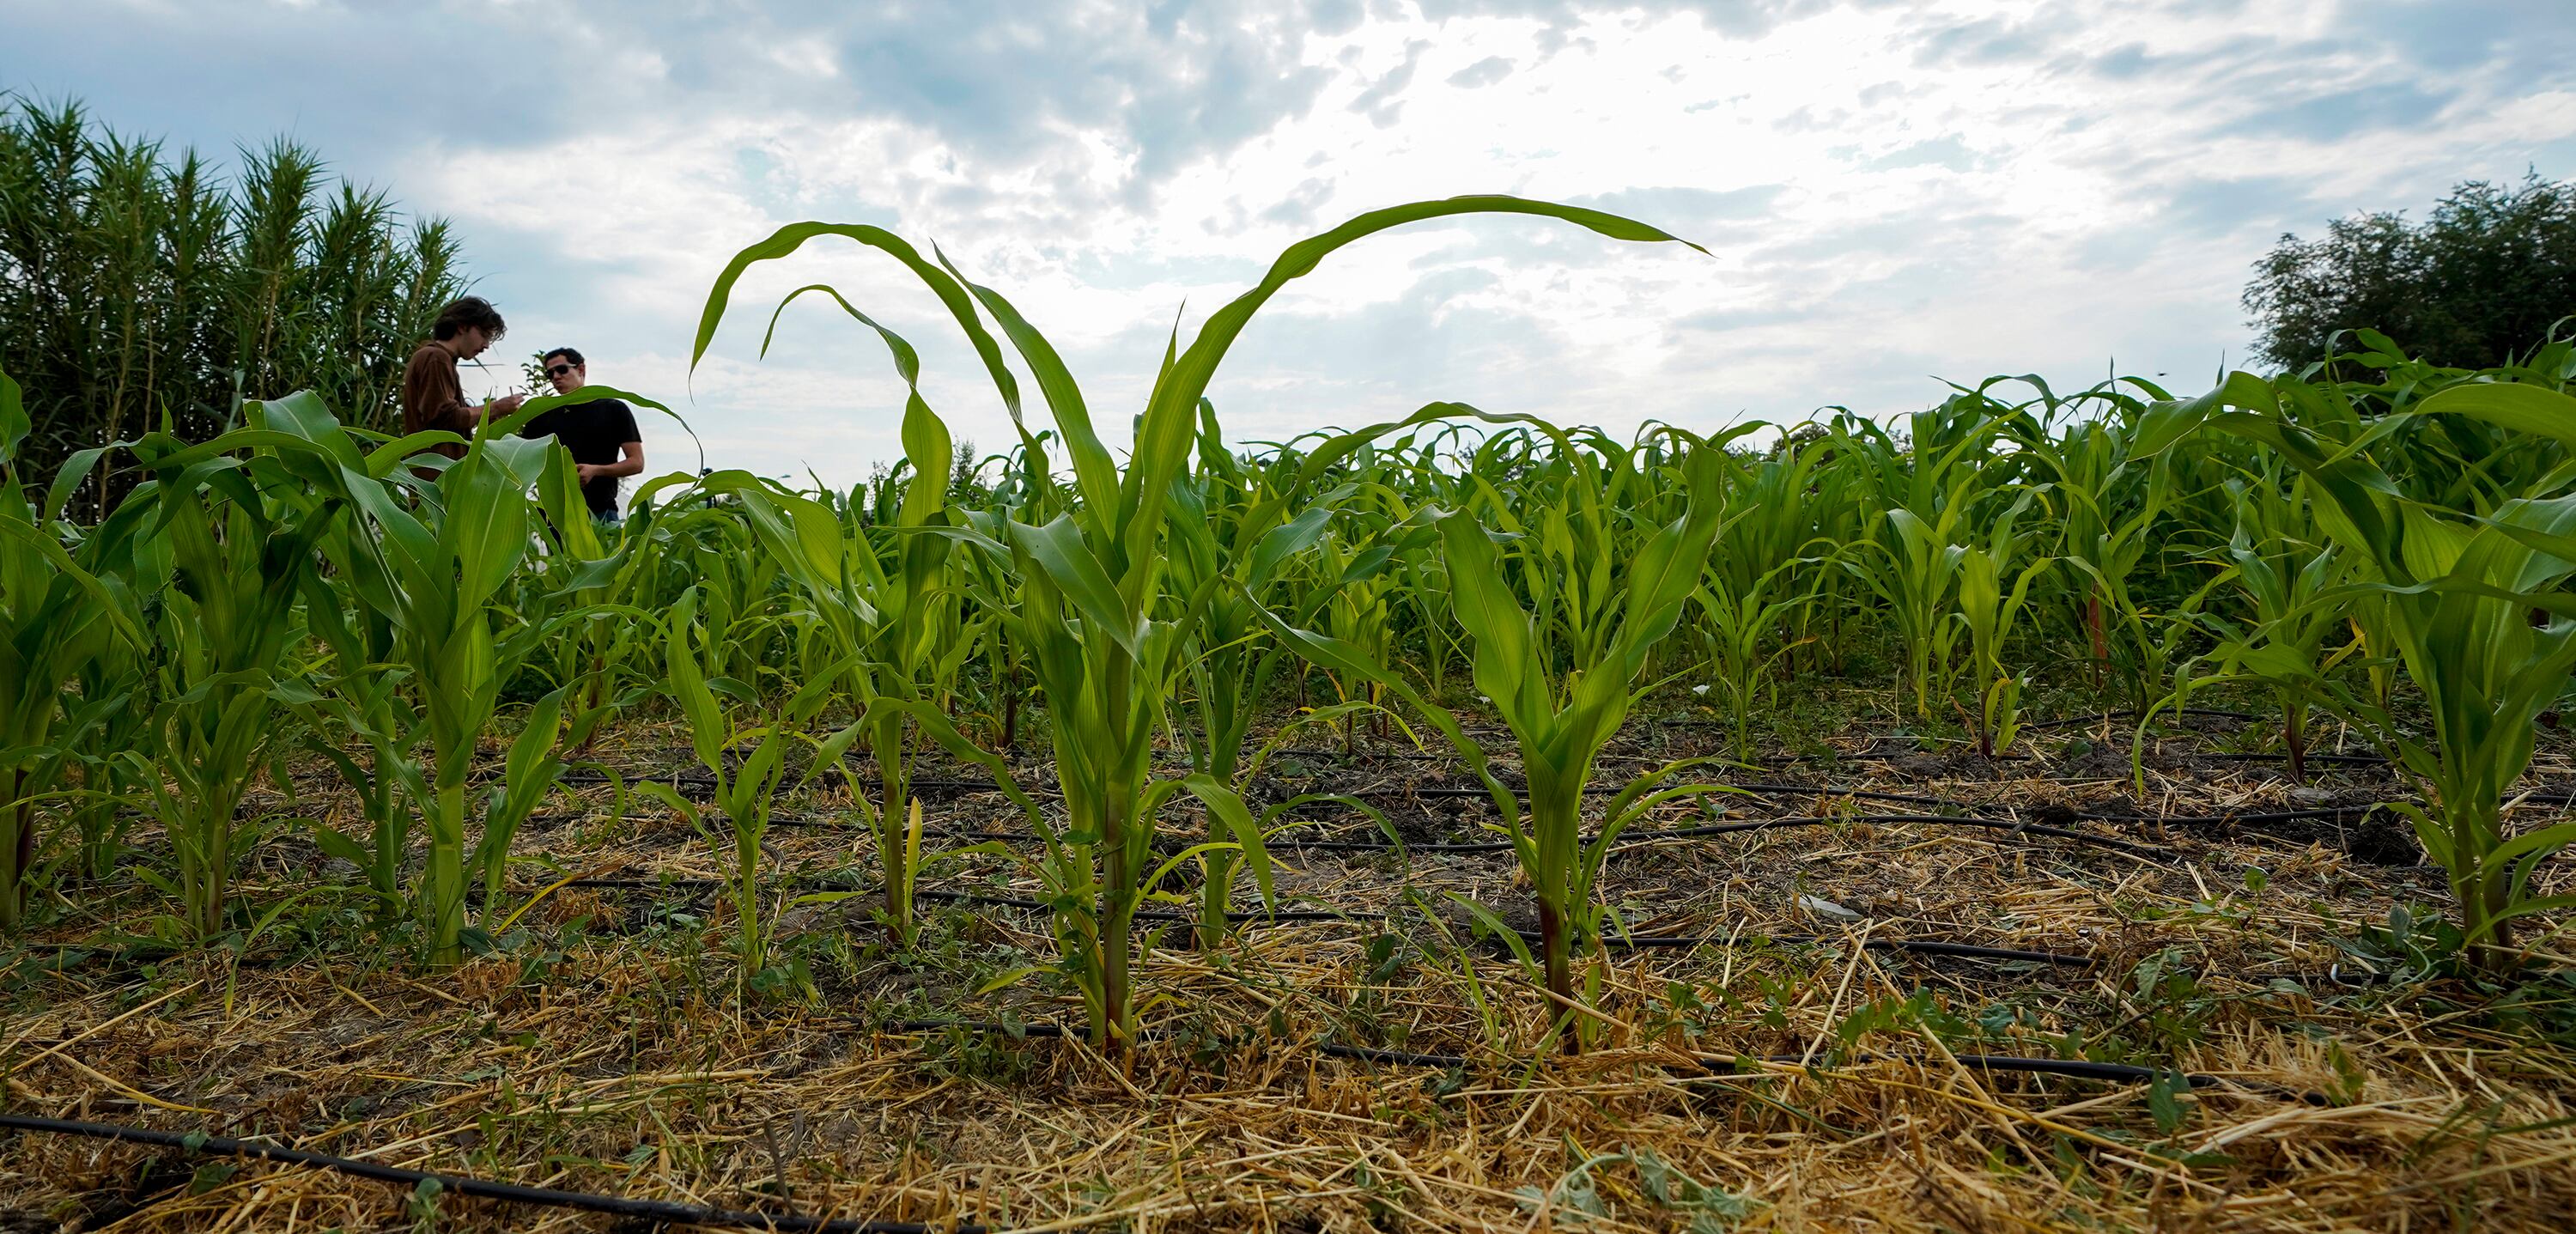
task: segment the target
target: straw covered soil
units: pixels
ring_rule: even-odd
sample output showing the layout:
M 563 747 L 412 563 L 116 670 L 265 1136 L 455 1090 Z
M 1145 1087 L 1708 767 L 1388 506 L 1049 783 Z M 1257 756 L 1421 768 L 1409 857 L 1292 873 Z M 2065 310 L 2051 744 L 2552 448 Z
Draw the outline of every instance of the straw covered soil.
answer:
M 171 954 L 139 939 L 158 899 L 140 885 L 105 895 L 7 962 L 0 1054 L 8 1111 L 240 1137 L 461 1176 L 766 1212 L 1048 1230 L 2560 1229 L 2576 1205 L 2576 989 L 2549 927 L 2533 931 L 2547 976 L 2510 990 L 2424 975 L 2406 956 L 2448 893 L 2396 820 L 2326 810 L 2405 796 L 2383 767 L 2336 763 L 2293 787 L 2276 763 L 2227 757 L 2241 726 L 2220 718 L 2169 731 L 2151 749 L 2143 790 L 2127 778 L 2126 725 L 2072 724 L 2034 734 L 2031 757 L 1987 763 L 1857 734 L 1727 779 L 1824 787 L 1674 800 L 1645 829 L 1828 815 L 1828 824 L 1638 841 L 1611 856 L 1603 896 L 1634 936 L 1714 936 L 1701 946 L 1619 948 L 1601 968 L 1595 1045 L 1577 1058 L 1539 1047 L 1556 1013 L 1459 899 L 1527 927 L 1510 855 L 1419 848 L 1477 838 L 1490 803 L 1417 791 L 1472 784 L 1451 762 L 1403 755 L 1384 738 L 1281 756 L 1261 794 L 1363 793 L 1387 827 L 1344 807 L 1300 808 L 1276 851 L 1282 907 L 1342 910 L 1348 919 L 1249 925 L 1228 948 L 1202 954 L 1179 927 L 1159 936 L 1139 980 L 1156 1034 L 1122 1067 L 1073 1039 L 909 1026 L 911 1020 L 1078 1024 L 1081 1006 L 1048 975 L 1002 980 L 1052 955 L 1043 915 L 984 903 L 929 900 L 916 953 L 891 954 L 871 917 L 874 853 L 837 787 L 784 800 L 768 846 L 790 975 L 751 986 L 733 965 L 714 856 L 680 820 L 604 784 L 569 785 L 521 835 L 508 908 L 531 905 L 462 970 L 432 974 L 369 931 L 350 873 L 283 828 L 245 877 L 244 900 L 276 918 L 230 947 Z M 0 1133 L 0 1230 L 611 1229 L 614 1217 L 411 1192 L 333 1173 L 62 1136 Z M 1021 825 L 998 794 L 925 790 L 933 849 Z M 2193 1073 L 2201 1082 L 2111 1082 L 1996 1071 L 1982 1057 L 2090 1058 Z M 1601 779 L 1715 747 L 1713 732 L 1638 723 Z M 627 775 L 671 775 L 686 742 L 646 724 L 591 753 Z M 925 886 L 992 897 L 1029 893 L 1009 861 L 978 854 L 936 866 Z M 1960 958 L 1852 944 L 1938 941 L 2056 953 L 2082 963 Z M 320 776 L 261 804 L 277 813 L 353 817 Z M 1296 850 L 1289 836 L 1368 840 L 1390 829 L 1407 850 Z M 1322 1042 L 1459 1057 L 1458 1064 L 1330 1056 Z M 1946 812 L 2003 821 L 2005 828 L 1861 819 Z M 2117 848 L 2007 829 L 2039 822 L 2125 843 Z M 2534 780 L 2576 787 L 2565 753 L 2547 752 Z M 2229 812 L 2307 812 L 2306 818 L 2201 822 Z

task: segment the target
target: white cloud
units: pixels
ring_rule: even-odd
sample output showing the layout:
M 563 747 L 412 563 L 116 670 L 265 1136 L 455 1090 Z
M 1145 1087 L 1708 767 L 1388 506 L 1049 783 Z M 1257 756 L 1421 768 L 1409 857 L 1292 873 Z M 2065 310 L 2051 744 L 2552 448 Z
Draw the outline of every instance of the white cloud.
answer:
M 1251 285 L 1281 248 L 1360 211 L 1404 200 L 1499 190 L 1629 212 L 1712 250 L 1612 243 L 1542 220 L 1455 220 L 1366 240 L 1291 287 L 1246 334 L 1213 393 L 1238 440 L 1364 420 L 1445 396 L 1621 429 L 1650 417 L 1702 428 L 1840 403 L 1885 414 L 1939 397 L 1933 377 L 2036 370 L 2083 382 L 2110 364 L 2200 377 L 2246 337 L 2235 294 L 2272 235 L 2357 208 L 2421 207 L 2463 177 L 2576 174 L 2576 66 L 2536 50 L 2576 36 L 2576 10 L 2518 0 L 2255 5 L 2159 0 L 2075 7 L 2040 0 L 1641 4 L 1595 11 L 1568 0 L 1270 0 L 1227 6 L 741 8 L 530 0 L 432 26 L 389 13 L 136 10 L 116 56 L 103 55 L 88 24 L 0 0 L 0 35 L 71 76 L 28 85 L 86 95 L 122 127 L 169 131 L 214 149 L 290 127 L 411 205 L 455 217 L 475 264 L 530 346 L 576 339 L 626 384 L 689 402 L 713 463 L 853 480 L 894 451 L 901 392 L 879 345 L 820 300 L 791 309 L 769 361 L 755 359 L 769 307 L 793 286 L 829 281 L 923 347 L 926 394 L 962 436 L 996 449 L 1012 438 L 989 384 L 935 301 L 888 259 L 825 241 L 747 277 L 710 361 L 688 379 L 687 350 L 709 282 L 731 253 L 795 218 L 871 223 L 944 248 L 971 276 L 1004 292 L 1062 347 L 1113 439 L 1143 396 L 1176 312 L 1193 324 Z M 369 57 L 408 38 L 416 55 L 517 47 L 500 65 L 457 52 L 460 89 L 490 76 L 500 112 L 478 127 L 422 118 L 413 75 Z M 162 80 L 209 62 L 238 77 L 201 84 L 212 113 L 153 103 Z M 301 93 L 274 84 L 300 64 L 322 75 Z

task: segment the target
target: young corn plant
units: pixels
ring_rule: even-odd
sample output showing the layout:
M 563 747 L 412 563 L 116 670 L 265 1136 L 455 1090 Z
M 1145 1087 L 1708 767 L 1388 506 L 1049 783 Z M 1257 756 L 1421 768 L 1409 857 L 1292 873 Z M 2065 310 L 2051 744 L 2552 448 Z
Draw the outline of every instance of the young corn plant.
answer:
M 1796 648 L 1797 642 L 1778 639 L 1776 634 L 1815 598 L 1813 590 L 1791 592 L 1790 564 L 1785 564 L 1756 579 L 1748 592 L 1738 594 L 1712 583 L 1695 591 L 1691 632 L 1708 670 L 1710 692 L 1726 725 L 1736 759 L 1748 762 L 1755 756 L 1755 724 L 1774 666 Z
M 92 883 L 108 880 L 124 853 L 131 820 L 125 805 L 145 792 L 131 761 L 120 756 L 143 745 L 144 734 L 155 713 L 144 657 L 121 643 L 110 642 L 86 659 L 76 675 L 78 704 L 64 730 L 81 738 L 63 743 L 79 762 L 84 795 L 69 806 L 80 849 L 72 867 Z
M 688 821 L 723 867 L 736 926 L 741 972 L 746 982 L 758 979 L 767 968 L 772 926 L 760 883 L 762 847 L 776 793 L 788 774 L 791 755 L 831 696 L 831 680 L 809 681 L 787 701 L 782 711 L 761 724 L 733 727 L 708 680 L 706 661 L 723 640 L 722 633 L 699 620 L 699 592 L 685 589 L 665 622 L 666 692 L 687 722 L 695 755 L 714 781 L 714 810 L 722 816 L 722 830 L 697 806 L 668 785 L 647 781 L 636 785 Z M 837 763 L 862 731 L 855 724 L 818 743 L 800 786 Z M 914 810 L 907 836 L 914 855 L 918 853 L 920 817 Z M 726 754 L 749 747 L 738 766 Z
M 1016 425 L 1033 471 L 1046 453 L 1022 419 L 1018 383 L 982 318 L 988 314 L 1036 379 L 1071 459 L 1075 504 L 1049 517 L 1054 500 L 1035 500 L 1024 511 L 1046 522 L 1023 522 L 1010 509 L 985 513 L 949 533 L 1008 566 L 1013 590 L 1006 620 L 1047 700 L 1065 827 L 1031 812 L 1045 846 L 1041 860 L 1062 964 L 1083 997 L 1094 1043 L 1124 1053 L 1136 1040 L 1140 1007 L 1134 995 L 1135 912 L 1160 879 L 1204 845 L 1158 863 L 1151 848 L 1156 817 L 1177 792 L 1191 793 L 1233 833 L 1267 899 L 1270 873 L 1256 825 L 1237 794 L 1203 773 L 1158 779 L 1151 760 L 1215 582 L 1188 596 L 1166 591 L 1170 490 L 1187 465 L 1203 396 L 1227 350 L 1263 304 L 1338 248 L 1397 225 L 1473 213 L 1516 213 L 1560 218 L 1616 238 L 1662 242 L 1672 238 L 1642 224 L 1593 211 L 1504 197 L 1468 197 L 1374 211 L 1288 249 L 1257 287 L 1217 311 L 1185 347 L 1172 347 L 1141 415 L 1123 469 L 1098 434 L 1078 383 L 1053 347 L 1006 298 L 924 258 L 902 239 L 875 227 L 800 222 L 739 253 L 720 277 L 703 312 L 692 361 L 705 353 L 743 269 L 788 255 L 815 236 L 839 236 L 890 255 L 933 291 L 972 344 Z M 1309 481 L 1358 443 L 1317 452 L 1299 476 Z M 1031 475 L 1032 488 L 1053 488 L 1052 476 Z M 1293 501 L 1302 481 L 1272 500 Z
M 2317 706 L 2333 660 L 2325 656 L 2325 643 L 2347 621 L 2344 613 L 2318 599 L 2346 589 L 2352 557 L 2333 544 L 2317 545 L 2285 525 L 2304 507 L 2304 482 L 2295 478 L 2285 495 L 2265 476 L 2257 484 L 2237 484 L 2238 522 L 2223 553 L 2225 581 L 2233 583 L 2250 612 L 2242 625 L 2214 616 L 2204 618 L 2221 640 L 2210 656 L 2224 675 L 2259 682 L 2272 692 L 2281 713 L 2281 743 L 2293 781 L 2305 783 L 2309 712 Z
M 0 371 L 0 930 L 13 933 L 21 927 L 39 854 L 40 804 L 55 798 L 69 761 L 72 729 L 64 724 L 77 716 L 64 689 L 93 658 L 104 655 L 139 655 L 145 643 L 123 592 L 71 558 L 52 526 L 70 486 L 58 482 L 41 501 L 32 500 L 18 470 L 18 450 L 30 428 L 18 385 Z
M 2081 576 L 2076 618 L 2085 638 L 2095 683 L 2115 668 L 2122 670 L 2135 706 L 2144 708 L 2165 683 L 2164 644 L 2152 635 L 2154 615 L 2145 610 L 2135 590 L 2140 571 L 2157 542 L 2172 487 L 2171 469 L 2165 457 L 2136 457 L 2132 449 L 2141 402 L 2120 391 L 2097 389 L 2074 401 L 2100 401 L 2108 414 L 2070 423 L 2061 435 L 2033 431 L 2017 434 L 2020 446 L 2047 464 L 2052 489 L 2062 498 L 2058 557 Z M 2140 383 L 2151 397 L 2166 398 L 2160 389 Z
M 2310 604 L 2349 612 L 2373 653 L 2393 658 L 2421 696 L 2426 732 L 2369 699 L 2330 689 L 2327 703 L 2373 739 L 2427 791 L 2424 807 L 2402 805 L 2429 857 L 2447 871 L 2472 963 L 2489 974 L 2507 973 L 2521 961 L 2512 944 L 2516 922 L 2538 913 L 2576 906 L 2576 896 L 2533 894 L 2530 881 L 2540 861 L 2576 842 L 2576 823 L 2557 823 L 2512 836 L 2502 820 L 2505 795 L 2529 767 L 2539 712 L 2556 704 L 2576 666 L 2576 600 L 2564 588 L 2576 571 L 2576 497 L 2514 496 L 2481 513 L 2446 509 L 2407 498 L 2370 452 L 2411 420 L 2442 414 L 2466 416 L 2540 442 L 2576 443 L 2576 399 L 2536 385 L 2472 382 L 2441 391 L 2402 414 L 2350 421 L 2309 383 L 2237 373 L 2208 396 L 2156 408 L 2145 443 L 2161 450 L 2200 428 L 2258 441 L 2307 477 L 2311 503 L 2326 537 L 2351 557 L 2361 581 L 2320 593 Z M 2536 494 L 2563 488 L 2563 467 L 2530 486 Z
M 376 534 L 346 538 L 349 586 L 395 631 L 391 664 L 404 674 L 416 696 L 427 759 L 400 773 L 418 812 L 428 846 L 408 900 L 424 928 L 429 962 L 444 967 L 461 961 L 470 854 L 468 781 L 479 739 L 490 726 L 503 685 L 561 624 L 520 627 L 505 641 L 495 635 L 504 590 L 531 550 L 535 528 L 528 494 L 545 470 L 552 443 L 505 435 L 520 422 L 564 401 L 560 397 L 529 400 L 515 420 L 491 424 L 470 443 L 466 455 L 420 480 L 414 450 L 458 439 L 451 433 L 418 433 L 363 454 L 320 400 L 306 393 L 251 406 L 262 441 L 286 441 L 304 448 L 279 455 L 311 489 L 363 516 Z M 595 388 L 593 392 L 659 406 L 627 392 Z
M 952 443 L 948 429 L 920 395 L 918 355 L 908 342 L 855 308 L 829 288 L 809 287 L 790 294 L 779 310 L 807 291 L 822 291 L 883 339 L 908 390 L 902 433 L 910 474 L 878 535 L 891 540 L 883 551 L 860 520 L 867 507 L 854 501 L 842 512 L 742 473 L 724 473 L 701 481 L 703 490 L 736 498 L 762 548 L 800 592 L 841 669 L 836 684 L 850 697 L 879 781 L 876 801 L 854 785 L 854 796 L 875 838 L 884 888 L 883 918 L 898 946 L 911 947 L 916 935 L 913 889 L 919 841 L 909 821 L 911 756 L 923 724 L 954 730 L 938 703 L 967 649 L 941 638 L 956 633 L 947 501 Z
M 2003 663 L 2004 645 L 2025 608 L 2032 583 L 2046 573 L 2055 560 L 2042 556 L 2025 567 L 2007 588 L 2004 580 L 2014 559 L 2026 545 L 2026 537 L 2015 533 L 2014 524 L 2036 495 L 2027 489 L 1987 533 L 1985 544 L 1964 546 L 1959 557 L 1957 592 L 1958 617 L 1967 635 L 1980 709 L 1975 735 L 1980 755 L 1990 758 L 2008 751 L 2020 728 L 2019 697 L 2023 679 Z
M 1261 697 L 1282 662 L 1285 650 L 1260 627 L 1253 609 L 1282 596 L 1295 563 L 1322 539 L 1335 509 L 1351 492 L 1348 485 L 1320 495 L 1293 519 L 1260 477 L 1246 473 L 1226 450 L 1211 407 L 1202 405 L 1199 474 L 1174 484 L 1169 499 L 1180 511 L 1169 530 L 1170 567 L 1174 584 L 1184 594 L 1209 596 L 1185 653 L 1185 675 L 1199 728 L 1189 748 L 1193 770 L 1235 790 L 1263 761 L 1257 754 L 1247 766 L 1244 756 Z M 1197 942 L 1202 950 L 1215 950 L 1231 935 L 1228 916 L 1241 851 L 1228 845 L 1221 816 L 1212 813 L 1208 840 L 1214 845 L 1201 855 Z
M 1963 429 L 1957 406 L 1967 401 L 1955 398 L 1941 410 L 1915 415 L 1910 451 L 1865 422 L 1848 441 L 1867 450 L 1866 464 L 1876 475 L 1886 527 L 1869 543 L 1876 553 L 1859 555 L 1844 563 L 1885 605 L 1907 657 L 1907 674 L 1919 718 L 1931 719 L 1934 695 L 1949 695 L 1959 629 L 1949 619 L 1968 540 L 1978 525 L 1974 514 L 1991 487 L 1974 463 L 2006 423 L 2000 419 L 1982 420 Z
M 242 443 L 220 438 L 201 447 L 178 451 L 176 441 L 148 439 L 138 451 L 156 479 L 134 491 L 101 529 L 102 540 L 156 539 L 166 544 L 175 570 L 155 625 L 160 697 L 144 748 L 153 757 L 133 768 L 176 855 L 175 879 L 137 870 L 179 902 L 178 926 L 183 936 L 201 941 L 223 933 L 231 873 L 244 840 L 238 817 L 246 791 L 262 769 L 284 709 L 319 701 L 288 661 L 304 634 L 296 603 L 319 565 L 318 544 L 337 513 L 325 504 L 306 502 L 301 483 L 271 454 L 233 455 Z
M 424 721 L 405 670 L 395 664 L 400 631 L 387 606 L 368 603 L 363 597 L 384 592 L 372 527 L 360 518 L 339 518 L 321 543 L 321 553 L 341 585 L 317 574 L 307 586 L 303 611 L 307 627 L 332 656 L 329 675 L 316 677 L 326 724 L 308 726 L 308 748 L 330 763 L 356 797 L 366 830 L 357 836 L 318 822 L 311 833 L 318 847 L 362 871 L 383 919 L 399 918 L 406 906 L 404 874 L 416 803 L 430 798 L 411 753 Z M 345 733 L 365 748 L 348 749 L 336 738 Z
M 1452 512 L 1439 521 L 1456 611 L 1474 646 L 1473 679 L 1515 737 L 1528 783 L 1528 819 L 1507 811 L 1506 829 L 1537 904 L 1543 982 L 1558 1000 L 1575 999 L 1571 961 L 1598 941 L 1600 912 L 1592 887 L 1624 821 L 1615 803 L 1612 822 L 1589 839 L 1581 834 L 1581 803 L 1598 755 L 1645 691 L 1636 685 L 1658 643 L 1673 630 L 1700 581 L 1722 516 L 1721 472 L 1704 445 L 1675 461 L 1688 499 L 1682 515 L 1636 543 L 1621 538 L 1614 509 L 1624 487 L 1649 482 L 1618 452 L 1604 472 L 1585 465 L 1563 492 L 1570 508 L 1543 510 L 1541 528 L 1500 542 L 1470 512 Z M 1564 607 L 1556 621 L 1528 610 L 1520 594 L 1559 589 Z M 1584 458 L 1565 442 L 1562 455 L 1569 463 Z
M 1803 620 L 1831 572 L 1823 568 L 1841 548 L 1815 536 L 1812 510 L 1823 451 L 1786 444 L 1766 458 L 1748 460 L 1725 448 L 1737 437 L 1763 426 L 1748 424 L 1710 441 L 1725 475 L 1726 509 L 1705 581 L 1694 596 L 1689 630 L 1708 670 L 1704 693 L 1714 699 L 1740 761 L 1754 757 L 1754 717 L 1766 695 L 1777 696 L 1772 669 L 1812 636 L 1792 636 L 1792 627 Z
M 1582 832 L 1581 804 L 1597 758 L 1635 704 L 1662 683 L 1637 683 L 1701 583 L 1712 544 L 1723 525 L 1723 472 L 1711 445 L 1689 444 L 1650 475 L 1637 469 L 1635 453 L 1593 436 L 1582 451 L 1565 434 L 1525 417 L 1492 417 L 1534 424 L 1559 446 L 1546 483 L 1518 494 L 1531 519 L 1525 530 L 1497 533 L 1477 516 L 1507 517 L 1505 510 L 1444 512 L 1437 520 L 1456 613 L 1471 645 L 1475 686 L 1512 731 L 1527 781 L 1527 809 L 1489 773 L 1486 752 L 1445 710 L 1423 699 L 1398 675 L 1342 641 L 1265 617 L 1278 636 L 1318 663 L 1381 683 L 1430 721 L 1485 783 L 1532 893 L 1539 922 L 1539 954 L 1531 958 L 1518 936 L 1479 904 L 1458 902 L 1520 952 L 1574 1029 L 1563 1038 L 1566 1050 L 1579 1050 L 1593 1020 L 1573 1013 L 1597 993 L 1598 967 L 1577 991 L 1573 961 L 1598 944 L 1603 907 L 1594 894 L 1599 872 L 1623 830 L 1647 808 L 1675 795 L 1721 791 L 1712 785 L 1659 786 L 1685 762 L 1633 779 L 1610 803 L 1604 825 L 1589 837 Z M 1676 495 L 1681 511 L 1662 526 L 1637 527 L 1632 506 L 1650 489 Z
M 587 751 L 607 721 L 646 695 L 648 689 L 620 689 L 652 626 L 631 602 L 663 556 L 647 548 L 658 529 L 651 505 L 641 502 L 617 530 L 606 529 L 590 516 L 569 451 L 550 451 L 536 489 L 537 506 L 543 517 L 548 557 L 531 581 L 552 591 L 545 601 L 572 614 L 573 627 L 557 644 L 555 679 L 572 688 L 562 707 L 566 742 L 577 751 Z

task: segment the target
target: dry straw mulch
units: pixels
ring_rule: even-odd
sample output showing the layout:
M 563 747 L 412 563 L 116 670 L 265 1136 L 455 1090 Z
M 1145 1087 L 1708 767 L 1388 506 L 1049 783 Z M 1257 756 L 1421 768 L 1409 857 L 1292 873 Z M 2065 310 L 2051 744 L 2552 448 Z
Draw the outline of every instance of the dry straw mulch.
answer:
M 977 994 L 985 978 L 1048 954 L 1044 922 L 1016 910 L 930 905 L 921 956 L 886 957 L 863 898 L 784 906 L 784 950 L 809 959 L 813 992 L 750 993 L 726 957 L 732 928 L 711 896 L 567 887 L 529 912 L 510 951 L 437 975 L 369 947 L 287 944 L 137 963 L 44 964 L 114 922 L 93 916 L 17 956 L 0 1050 L 9 1110 L 244 1136 L 418 1169 L 724 1207 L 1042 1230 L 1490 1230 L 2552 1229 L 2576 1211 L 2575 1015 L 2537 986 L 2516 1009 L 2450 981 L 2361 990 L 2320 981 L 2362 924 L 2444 895 L 2438 874 L 2356 858 L 2348 831 L 2087 825 L 2161 850 L 2154 858 L 1956 828 L 1849 823 L 1637 846 L 1614 857 L 1604 894 L 1633 930 L 1737 937 L 1740 945 L 1618 953 L 1601 967 L 1595 1047 L 1578 1058 L 1537 1053 L 1552 1012 L 1503 954 L 1471 943 L 1452 891 L 1511 917 L 1517 901 L 1508 857 L 1281 852 L 1283 894 L 1391 918 L 1253 928 L 1214 956 L 1165 935 L 1140 977 L 1161 1035 L 1123 1065 L 1075 1041 L 878 1030 L 900 1017 L 1077 1021 L 1080 1009 L 1039 979 Z M 338 1176 L 62 1137 L 0 1138 L 0 1229 L 237 1230 L 410 1229 L 422 1219 L 393 1188 Z M 2074 758 L 1912 768 L 1872 759 L 1837 767 L 1834 780 L 2033 813 L 2049 805 L 2195 815 L 2400 792 L 2370 768 L 2335 770 L 2297 798 L 2260 768 L 2160 757 L 2146 793 Z M 569 871 L 705 878 L 714 860 L 678 822 L 587 788 L 519 843 Z M 2221 1081 L 2165 1101 L 2147 1086 L 1985 1072 L 1960 1054 L 2054 1055 L 2101 1042 Z M 1956 941 L 2091 954 L 2094 965 L 2066 970 L 1755 942 L 1776 935 Z M 809 825 L 772 832 L 770 868 L 785 873 L 870 865 L 858 833 Z M 605 1229 L 609 1218 L 437 1199 L 435 1229 Z M 1317 786 L 1348 790 L 1456 780 L 1422 759 L 1307 760 Z M 1836 796 L 1678 802 L 1659 824 L 1882 808 Z M 287 839 L 265 848 L 245 894 L 264 903 L 335 874 Z M 1472 832 L 1476 803 L 1381 798 L 1411 840 Z M 1331 1059 L 1309 1047 L 1324 1039 L 1467 1056 L 1458 1070 Z M 932 824 L 962 830 L 1014 826 L 997 797 L 949 794 L 930 801 Z M 980 857 L 942 867 L 935 885 L 1008 891 L 1012 867 Z M 668 734 L 638 733 L 609 758 L 639 769 L 672 766 Z M 846 801 L 825 791 L 781 810 L 828 824 Z M 533 865 L 514 882 L 514 906 L 556 877 Z M 138 919 L 152 904 L 135 890 L 106 911 Z M 1375 828 L 1320 815 L 1317 830 L 1357 837 Z M 1735 1056 L 1795 1056 L 1812 1064 L 1730 1065 Z M 1671 733 L 1633 757 L 1684 753 Z

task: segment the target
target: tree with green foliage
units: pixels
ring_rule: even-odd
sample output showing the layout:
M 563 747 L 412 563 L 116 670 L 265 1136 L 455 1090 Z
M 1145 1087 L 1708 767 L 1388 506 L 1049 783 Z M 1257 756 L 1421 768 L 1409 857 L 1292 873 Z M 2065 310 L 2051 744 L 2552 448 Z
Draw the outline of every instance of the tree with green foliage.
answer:
M 387 431 L 400 423 L 396 403 L 404 361 L 440 307 L 465 289 L 455 241 L 442 219 L 405 217 L 384 193 L 332 180 L 318 152 L 282 139 L 241 153 L 229 178 L 192 149 L 170 154 L 159 141 L 119 134 L 94 121 L 78 102 L 47 104 L 0 95 L 0 364 L 23 381 L 31 429 L 19 455 L 29 474 L 45 475 L 70 454 L 167 428 L 186 441 L 208 440 L 232 423 L 236 395 L 257 400 L 312 389 L 356 427 Z M 78 506 L 90 515 L 136 478 L 109 457 Z
M 2329 359 L 2335 333 L 2373 327 L 2436 366 L 2467 369 L 2495 367 L 2550 336 L 2554 326 L 2576 313 L 2576 182 L 2547 181 L 2532 173 L 2516 188 L 2479 180 L 2462 183 L 2419 224 L 2396 212 L 2363 213 L 2330 222 L 2325 238 L 2310 242 L 2288 233 L 2258 262 L 2242 301 L 2259 333 L 2258 355 L 2290 372 Z

